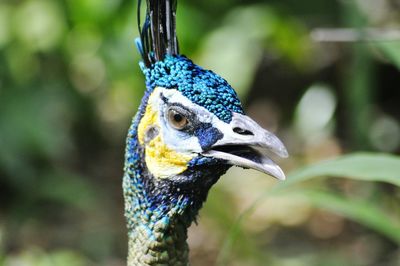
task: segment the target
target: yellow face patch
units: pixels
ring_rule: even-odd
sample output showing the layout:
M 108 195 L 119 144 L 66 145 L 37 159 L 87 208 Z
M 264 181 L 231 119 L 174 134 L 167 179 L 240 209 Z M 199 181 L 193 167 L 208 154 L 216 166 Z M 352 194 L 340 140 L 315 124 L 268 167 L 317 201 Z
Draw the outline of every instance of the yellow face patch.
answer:
M 138 138 L 141 145 L 145 146 L 145 160 L 147 167 L 154 177 L 161 178 L 168 178 L 180 174 L 186 170 L 188 162 L 195 156 L 187 154 L 179 153 L 173 150 L 164 143 L 162 136 L 162 128 L 160 128 L 159 114 L 157 110 L 157 101 L 159 98 L 159 90 L 157 87 L 153 92 L 148 101 L 145 113 L 138 126 Z M 145 143 L 145 137 L 147 130 L 152 127 L 157 127 L 161 130 L 158 135 L 147 143 Z

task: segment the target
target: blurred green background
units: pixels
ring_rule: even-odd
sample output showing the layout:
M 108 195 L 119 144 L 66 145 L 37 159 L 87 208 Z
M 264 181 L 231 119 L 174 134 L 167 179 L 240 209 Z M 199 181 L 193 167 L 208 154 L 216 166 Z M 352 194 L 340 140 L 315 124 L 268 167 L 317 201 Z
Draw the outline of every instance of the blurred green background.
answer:
M 259 173 L 236 168 L 229 171 L 212 190 L 199 218 L 199 225 L 190 227 L 191 265 L 270 265 L 289 266 L 400 265 L 400 159 L 395 155 L 400 153 L 400 40 L 367 40 L 372 36 L 357 30 L 367 27 L 382 29 L 400 29 L 400 2 L 396 0 L 336 0 L 332 1 L 260 0 L 247 1 L 231 0 L 180 0 L 178 10 L 178 30 L 181 52 L 199 64 L 222 75 L 236 88 L 248 113 L 264 126 L 276 132 L 287 146 L 291 157 L 280 164 L 289 175 L 288 181 L 281 183 Z M 97 1 L 93 0 L 0 0 L 0 266 L 51 265 L 125 265 L 127 243 L 121 186 L 125 135 L 144 91 L 144 80 L 137 63 L 140 59 L 132 41 L 137 35 L 136 2 L 132 0 Z M 333 32 L 326 32 L 322 41 L 319 28 L 352 28 L 349 42 L 329 42 Z

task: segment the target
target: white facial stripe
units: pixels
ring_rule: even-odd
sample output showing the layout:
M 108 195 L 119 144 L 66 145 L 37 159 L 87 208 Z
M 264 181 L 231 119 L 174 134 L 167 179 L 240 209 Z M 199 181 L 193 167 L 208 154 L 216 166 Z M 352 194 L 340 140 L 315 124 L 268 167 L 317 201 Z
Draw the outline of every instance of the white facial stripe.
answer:
M 199 114 L 198 118 L 201 122 L 206 123 L 211 123 L 215 119 L 219 120 L 215 115 L 210 112 L 205 108 L 193 103 L 180 92 L 178 90 L 174 89 L 167 89 L 158 87 L 158 89 L 161 89 L 161 93 L 168 99 L 169 103 L 177 103 L 181 104 L 189 109 L 194 111 L 195 113 Z
M 167 109 L 166 103 L 159 97 L 153 97 L 154 101 L 151 103 L 155 109 L 160 110 L 160 123 L 161 133 L 166 144 L 171 148 L 182 153 L 199 153 L 203 151 L 198 141 L 197 137 L 188 135 L 173 128 L 169 124 L 167 120 L 166 114 L 162 113 Z M 222 121 L 216 116 L 205 108 L 193 103 L 180 92 L 175 89 L 168 89 L 160 87 L 156 87 L 154 93 L 158 93 L 168 99 L 168 104 L 178 103 L 193 111 L 196 115 L 198 120 L 203 123 L 209 123 L 223 131 L 230 129 L 230 125 Z

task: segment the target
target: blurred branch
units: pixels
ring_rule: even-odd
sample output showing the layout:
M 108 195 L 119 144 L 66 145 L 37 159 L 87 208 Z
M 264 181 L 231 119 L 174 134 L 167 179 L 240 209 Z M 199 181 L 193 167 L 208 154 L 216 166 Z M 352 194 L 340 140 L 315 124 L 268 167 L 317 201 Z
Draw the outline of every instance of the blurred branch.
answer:
M 370 42 L 393 41 L 400 41 L 400 30 L 398 29 L 367 28 L 317 28 L 311 31 L 310 35 L 313 40 L 317 42 Z

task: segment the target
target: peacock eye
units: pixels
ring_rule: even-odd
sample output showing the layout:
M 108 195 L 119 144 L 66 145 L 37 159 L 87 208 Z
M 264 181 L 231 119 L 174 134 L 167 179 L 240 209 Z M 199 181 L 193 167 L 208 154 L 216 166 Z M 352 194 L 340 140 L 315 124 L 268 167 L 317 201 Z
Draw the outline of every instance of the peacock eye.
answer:
M 171 126 L 178 130 L 182 130 L 189 122 L 186 116 L 181 113 L 180 113 L 173 109 L 170 109 L 168 112 L 168 119 Z

